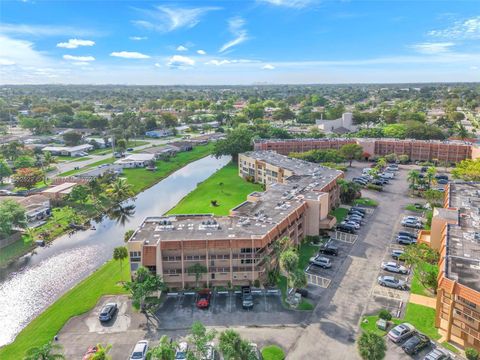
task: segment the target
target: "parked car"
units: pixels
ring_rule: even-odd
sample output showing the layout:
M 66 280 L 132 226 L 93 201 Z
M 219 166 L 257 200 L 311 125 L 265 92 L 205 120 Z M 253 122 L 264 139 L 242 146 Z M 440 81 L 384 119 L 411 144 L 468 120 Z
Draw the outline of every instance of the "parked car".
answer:
M 410 216 L 405 216 L 404 215 L 403 220 L 409 220 L 414 221 L 421 222 L 421 218 L 417 216 L 413 216 L 409 215 Z
M 381 186 L 383 187 L 384 183 L 385 182 L 380 179 L 375 179 L 377 180 L 373 180 L 371 183 L 374 185 Z
M 385 172 L 381 174 L 381 177 L 384 177 L 388 179 L 393 179 L 395 175 L 394 173 L 389 171 L 390 172 Z
M 349 220 L 341 222 L 342 225 L 348 225 L 353 226 L 357 231 L 360 227 L 360 224 L 356 222 L 352 221 L 347 221 Z
M 410 337 L 415 333 L 415 327 L 412 325 L 408 323 L 403 323 L 396 326 L 391 330 L 389 331 L 387 335 L 389 339 L 395 343 L 397 343 L 401 342 Z
M 175 355 L 175 360 L 183 360 L 187 358 L 188 346 L 187 342 L 180 342 L 177 347 L 177 349 Z
M 409 270 L 406 267 L 401 265 L 396 262 L 392 262 L 391 261 L 387 262 L 382 262 L 381 266 L 383 270 L 395 273 L 406 274 L 408 274 Z
M 378 281 L 379 285 L 391 288 L 393 288 L 401 290 L 405 290 L 406 288 L 406 282 L 404 281 L 391 276 L 383 275 L 385 276 L 380 276 L 378 277 Z
M 309 259 L 309 263 L 313 265 L 327 269 L 327 268 L 331 268 L 332 264 L 329 258 L 317 255 L 316 257 L 312 257 Z
M 348 211 L 348 215 L 357 215 L 363 218 L 365 215 L 365 214 L 355 209 L 351 209 Z
M 439 348 L 435 348 L 424 357 L 424 360 L 450 360 L 452 359 L 450 355 L 445 351 Z
M 341 225 L 337 225 L 336 230 L 341 232 L 352 233 L 350 234 L 355 234 L 356 231 L 354 227 L 347 225 L 343 225 L 339 224 Z
M 413 355 L 416 354 L 430 344 L 430 339 L 425 335 L 418 333 L 416 333 L 411 337 L 402 345 L 402 350 L 409 355 Z
M 300 288 L 302 289 L 296 289 L 296 293 L 300 294 L 302 297 L 307 298 L 308 296 L 308 290 L 304 288 Z
M 443 180 L 447 180 L 449 179 L 448 175 L 441 174 L 437 174 L 436 176 L 435 174 L 435 178 L 438 180 L 443 179 Z
M 11 191 L 7 190 L 0 190 L 0 196 L 6 196 L 14 194 Z
M 338 247 L 332 243 L 331 242 L 327 242 L 327 243 L 322 245 L 319 249 L 319 253 L 336 256 L 338 255 Z
M 248 309 L 252 309 L 254 305 L 253 297 L 250 286 L 242 286 L 242 308 L 247 310 Z
M 401 226 L 412 228 L 418 229 L 422 229 L 423 228 L 423 224 L 421 222 L 413 220 L 408 220 L 408 219 L 406 220 L 402 220 L 401 224 L 403 225 Z
M 92 359 L 95 354 L 98 350 L 97 346 L 90 346 L 87 350 L 82 359 L 83 360 L 88 360 Z
M 366 209 L 359 206 L 352 206 L 351 209 L 352 210 L 358 211 L 364 214 L 365 216 L 366 214 Z
M 214 346 L 214 342 L 210 342 L 206 344 L 206 356 L 202 356 L 201 359 L 202 360 L 216 360 L 217 358 L 217 352 Z
M 397 242 L 402 245 L 410 245 L 415 244 L 417 243 L 417 239 L 410 237 L 402 236 L 398 236 L 397 238 Z
M 140 340 L 142 341 L 138 341 L 134 348 L 130 357 L 130 360 L 145 360 L 147 355 L 149 344 L 147 340 Z
M 443 179 L 439 179 L 438 178 L 437 183 L 441 185 L 445 185 L 449 183 L 449 180 Z
M 118 307 L 116 303 L 107 303 L 101 310 L 99 315 L 99 319 L 101 322 L 105 322 L 110 321 L 118 310 Z
M 127 151 L 131 152 L 135 150 L 132 148 L 127 148 Z
M 405 251 L 396 249 L 391 252 L 391 257 L 396 260 L 401 260 L 402 256 L 405 253 L 403 252 Z
M 363 219 L 363 218 L 357 215 L 350 215 L 345 218 L 345 221 L 353 221 L 357 223 L 361 224 L 361 223 Z
M 358 184 L 365 186 L 365 185 L 369 182 L 363 179 L 358 178 L 354 178 L 352 181 Z
M 197 293 L 197 297 L 196 304 L 197 308 L 202 309 L 208 309 L 209 305 L 210 305 L 211 291 L 208 289 L 203 289 L 205 290 L 201 290 Z
M 398 234 L 398 236 L 404 236 L 414 238 L 416 239 L 418 234 L 407 231 L 399 231 Z

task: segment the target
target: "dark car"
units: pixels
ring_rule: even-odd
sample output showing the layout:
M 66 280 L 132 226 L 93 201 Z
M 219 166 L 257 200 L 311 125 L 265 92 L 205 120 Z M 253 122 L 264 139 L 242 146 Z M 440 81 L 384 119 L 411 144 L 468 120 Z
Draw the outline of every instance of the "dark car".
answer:
M 352 209 L 351 210 L 359 211 L 360 212 L 364 214 L 364 215 L 366 214 L 366 210 L 363 208 L 358 206 L 354 206 L 350 208 Z
M 402 345 L 402 349 L 409 355 L 413 355 L 416 354 L 430 344 L 430 339 L 425 335 L 418 333 L 416 333 Z
M 356 232 L 354 227 L 349 225 L 345 225 L 339 224 L 341 225 L 337 225 L 336 230 L 341 232 L 352 233 L 350 234 L 355 234 L 355 232 Z
M 439 179 L 438 178 L 437 183 L 441 185 L 445 185 L 449 183 L 449 180 L 443 179 Z
M 196 304 L 197 308 L 202 309 L 208 309 L 209 305 L 210 305 L 211 291 L 208 289 L 203 289 L 205 290 L 201 290 L 197 293 L 197 297 Z
M 252 309 L 254 305 L 253 297 L 250 286 L 242 286 L 242 308 L 245 309 Z
M 308 296 L 308 290 L 303 288 L 299 289 L 296 289 L 296 293 L 300 294 L 302 297 L 307 298 Z
M 403 236 L 399 236 L 397 237 L 397 241 L 399 244 L 406 245 L 410 245 L 415 244 L 417 243 L 417 239 L 410 237 Z
M 352 209 L 348 211 L 348 215 L 357 215 L 363 218 L 365 215 L 365 214 L 361 212 L 354 209 Z
M 398 234 L 398 236 L 410 237 L 416 239 L 418 234 L 414 233 L 407 231 L 399 231 Z
M 336 256 L 338 255 L 338 247 L 331 243 L 327 243 L 321 246 L 320 245 L 319 253 Z
M 438 180 L 442 179 L 444 180 L 448 180 L 448 178 L 449 180 L 448 175 L 443 175 L 439 174 L 434 177 Z
M 127 151 L 132 152 L 130 151 L 134 151 L 134 149 L 132 148 L 127 148 Z
M 99 320 L 102 322 L 106 322 L 111 320 L 114 316 L 118 309 L 118 307 L 116 303 L 107 303 L 101 310 L 101 311 L 99 315 Z

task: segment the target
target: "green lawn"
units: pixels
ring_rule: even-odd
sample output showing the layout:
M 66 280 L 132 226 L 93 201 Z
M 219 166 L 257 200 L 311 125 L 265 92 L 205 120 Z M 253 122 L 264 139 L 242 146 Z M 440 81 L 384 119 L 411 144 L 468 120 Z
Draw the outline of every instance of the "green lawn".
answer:
M 377 315 L 373 315 L 369 316 L 364 316 L 363 318 L 360 326 L 363 331 L 367 331 L 372 332 L 380 336 L 382 336 L 386 335 L 387 331 L 382 330 L 377 327 L 376 322 L 379 318 Z M 403 322 L 399 319 L 392 319 L 391 322 L 393 322 L 395 325 Z
M 348 213 L 348 209 L 339 207 L 332 211 L 331 214 L 332 215 L 336 217 L 337 223 L 340 223 L 346 217 Z
M 124 260 L 122 270 L 120 270 L 120 263 L 112 260 L 108 262 L 83 281 L 70 290 L 55 302 L 36 318 L 25 328 L 19 333 L 14 342 L 0 349 L 0 359 L 21 359 L 27 350 L 33 347 L 42 345 L 52 340 L 70 318 L 84 313 L 93 308 L 102 296 L 112 294 L 122 294 L 126 292 L 118 282 L 129 279 L 129 271 L 128 260 Z
M 414 268 L 413 271 L 413 275 L 411 285 L 411 293 L 425 296 L 432 297 L 434 296 L 432 292 L 428 289 L 423 286 L 419 280 L 417 275 L 416 268 Z M 432 267 L 436 267 L 439 265 L 434 265 L 426 263 L 417 266 L 423 266 L 428 268 Z
M 299 268 L 304 269 L 306 268 L 309 262 L 309 259 L 315 255 L 319 248 L 318 246 L 314 246 L 310 244 L 306 243 L 302 243 L 300 246 L 299 251 Z
M 416 208 L 414 204 L 410 204 L 406 206 L 405 209 L 410 211 L 422 213 L 423 211 L 423 209 Z
M 149 171 L 143 168 L 129 169 L 124 169 L 123 173 L 129 184 L 131 184 L 134 192 L 138 193 L 153 185 L 166 177 L 175 171 L 183 167 L 192 162 L 211 154 L 213 147 L 213 143 L 206 145 L 193 147 L 193 150 L 185 152 L 181 152 L 167 161 L 163 160 L 160 160 L 156 162 L 157 171 Z
M 177 205 L 167 213 L 172 214 L 213 213 L 216 215 L 227 215 L 232 208 L 246 200 L 247 195 L 255 191 L 262 191 L 261 185 L 248 182 L 239 177 L 237 164 L 231 163 L 219 170 L 203 182 L 198 184 L 197 188 L 180 201 Z M 217 207 L 211 204 L 212 199 L 217 201 Z
M 7 265 L 12 258 L 15 258 L 24 254 L 31 250 L 33 250 L 34 246 L 30 237 L 26 236 L 22 236 L 22 238 L 11 244 L 1 249 L 0 254 L 0 267 Z
M 262 356 L 264 360 L 283 360 L 285 359 L 285 355 L 283 350 L 279 347 L 275 345 L 271 345 L 263 348 L 261 351 Z
M 378 206 L 379 203 L 375 200 L 368 198 L 359 198 L 361 199 L 357 199 L 354 201 L 354 205 L 359 205 L 375 207 Z

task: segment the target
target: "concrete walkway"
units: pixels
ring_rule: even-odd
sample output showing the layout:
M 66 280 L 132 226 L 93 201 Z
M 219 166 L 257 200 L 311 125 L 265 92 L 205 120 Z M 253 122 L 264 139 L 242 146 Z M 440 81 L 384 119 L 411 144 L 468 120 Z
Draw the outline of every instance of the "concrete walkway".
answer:
M 436 308 L 436 298 L 434 297 L 429 297 L 421 295 L 415 294 L 410 294 L 409 302 L 420 305 L 426 306 L 432 308 Z

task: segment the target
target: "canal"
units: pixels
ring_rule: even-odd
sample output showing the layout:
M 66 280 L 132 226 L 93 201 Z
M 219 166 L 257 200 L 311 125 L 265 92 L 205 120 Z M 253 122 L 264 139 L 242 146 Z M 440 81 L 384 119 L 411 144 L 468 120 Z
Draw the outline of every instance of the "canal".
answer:
M 201 182 L 230 161 L 227 156 L 219 159 L 209 156 L 189 164 L 140 194 L 136 196 L 134 213 L 127 216 L 111 218 L 107 217 L 94 224 L 96 230 L 81 231 L 60 237 L 44 248 L 40 248 L 11 264 L 8 268 L 1 270 L 0 277 L 0 346 L 10 343 L 21 330 L 35 317 L 64 293 L 112 257 L 113 248 L 124 243 L 124 233 L 130 229 L 136 229 L 145 217 L 164 214 Z

